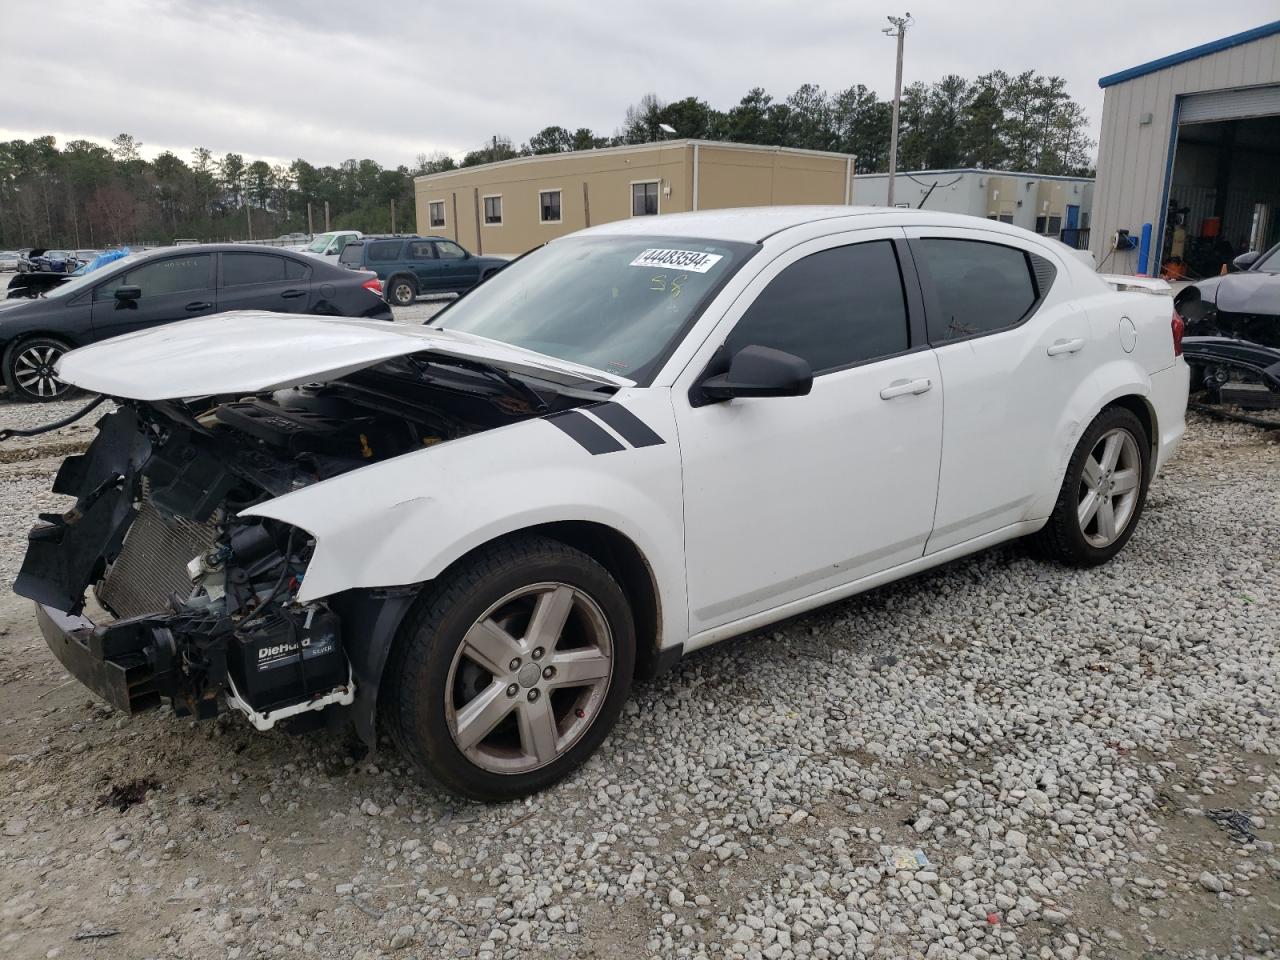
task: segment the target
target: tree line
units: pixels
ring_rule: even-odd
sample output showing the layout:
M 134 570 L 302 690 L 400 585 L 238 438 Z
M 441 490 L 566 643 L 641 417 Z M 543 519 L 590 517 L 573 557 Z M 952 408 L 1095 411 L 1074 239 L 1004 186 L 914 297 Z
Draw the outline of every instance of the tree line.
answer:
M 207 148 L 197 146 L 187 159 L 167 151 L 149 161 L 141 156 L 142 143 L 123 132 L 106 147 L 88 140 L 71 140 L 60 149 L 52 136 L 0 143 L 0 248 L 22 245 L 89 248 L 139 241 L 246 239 L 323 229 L 326 202 L 331 226 L 374 232 L 414 229 L 413 176 L 517 157 L 649 142 L 670 136 L 838 151 L 855 155 L 859 174 L 887 170 L 892 105 L 861 83 L 833 93 L 806 83 L 789 96 L 778 100 L 761 88 L 751 88 L 735 106 L 720 111 L 694 95 L 668 103 L 649 93 L 626 109 L 621 125 L 608 137 L 583 127 L 546 126 L 516 147 L 509 137 L 496 135 L 459 159 L 445 153 L 419 154 L 414 164 L 387 168 L 368 158 L 318 166 L 299 158 L 287 166 L 230 152 L 218 158 Z M 1092 147 L 1083 110 L 1068 94 L 1064 79 L 1028 71 L 1014 76 L 997 70 L 970 80 L 954 75 L 905 87 L 900 109 L 899 170 L 979 166 L 1047 174 L 1088 174 Z

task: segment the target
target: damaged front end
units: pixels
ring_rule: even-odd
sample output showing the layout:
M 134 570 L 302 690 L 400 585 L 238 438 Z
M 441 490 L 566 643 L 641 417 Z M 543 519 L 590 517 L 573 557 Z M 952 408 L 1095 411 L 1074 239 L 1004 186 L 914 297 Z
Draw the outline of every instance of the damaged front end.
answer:
M 1185 332 L 1182 345 L 1186 361 L 1191 367 L 1191 392 L 1203 391 L 1210 402 L 1232 405 L 1248 410 L 1280 409 L 1280 317 L 1275 316 L 1225 310 L 1212 300 L 1204 298 L 1194 286 L 1181 291 L 1175 301 L 1175 309 L 1183 321 Z
M 263 498 L 265 485 L 283 491 L 303 478 L 289 479 L 283 465 L 241 463 L 242 454 L 173 406 L 124 406 L 99 420 L 97 438 L 86 453 L 66 460 L 52 489 L 77 498 L 74 506 L 63 514 L 43 514 L 33 531 L 14 591 L 36 601 L 38 622 L 54 654 L 75 677 L 118 709 L 131 714 L 170 700 L 179 715 L 213 716 L 224 702 L 245 712 L 259 729 L 268 729 L 285 716 L 353 700 L 354 689 L 337 616 L 322 602 L 301 605 L 292 600 L 312 547 L 307 533 L 273 521 L 236 518 L 237 509 Z M 96 610 L 85 616 L 89 587 Z

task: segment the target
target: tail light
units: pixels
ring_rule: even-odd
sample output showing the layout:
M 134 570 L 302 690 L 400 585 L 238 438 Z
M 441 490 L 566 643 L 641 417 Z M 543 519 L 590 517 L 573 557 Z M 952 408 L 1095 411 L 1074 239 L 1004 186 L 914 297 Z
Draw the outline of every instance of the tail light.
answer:
M 379 296 L 383 294 L 382 282 L 375 276 L 367 280 L 362 285 L 363 288 L 370 291 Z
M 1183 355 L 1182 343 L 1185 330 L 1185 322 L 1175 307 L 1172 314 L 1171 325 L 1171 331 L 1174 353 L 1175 357 Z

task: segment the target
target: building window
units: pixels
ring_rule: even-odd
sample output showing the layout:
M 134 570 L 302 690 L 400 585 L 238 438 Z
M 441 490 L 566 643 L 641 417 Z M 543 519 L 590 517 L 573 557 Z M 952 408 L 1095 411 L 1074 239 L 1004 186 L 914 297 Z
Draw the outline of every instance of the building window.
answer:
M 1046 231 L 1046 226 L 1047 218 L 1044 216 L 1037 216 L 1035 223 L 1035 233 L 1043 235 Z
M 1014 224 L 1014 218 L 1013 214 L 1001 214 L 999 217 L 999 222 L 1009 224 Z
M 655 215 L 659 213 L 659 181 L 632 183 L 632 216 Z
M 561 190 L 541 190 L 539 194 L 540 204 L 540 220 L 544 223 L 559 223 L 561 219 Z
M 1057 237 L 1061 234 L 1062 216 L 1048 216 L 1048 232 L 1050 236 Z
M 446 225 L 445 214 L 445 204 L 443 200 L 429 202 L 429 223 L 431 228 L 441 228 Z
M 502 199 L 501 195 L 492 195 L 483 197 L 484 207 L 484 223 L 487 225 L 502 225 Z

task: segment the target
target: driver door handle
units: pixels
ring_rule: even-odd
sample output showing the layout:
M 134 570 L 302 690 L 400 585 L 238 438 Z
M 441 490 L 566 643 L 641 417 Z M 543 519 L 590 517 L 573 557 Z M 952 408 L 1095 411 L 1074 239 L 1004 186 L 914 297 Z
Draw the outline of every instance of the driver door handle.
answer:
M 187 304 L 185 308 L 188 312 L 194 312 L 211 308 L 214 305 L 210 302 L 198 301 L 194 301 Z
M 287 289 L 280 294 L 281 298 L 286 299 L 292 299 L 301 297 L 305 295 L 307 291 L 300 289 Z
M 881 399 L 887 400 L 906 395 L 920 395 L 932 389 L 932 381 L 929 377 L 911 380 L 898 380 L 883 388 L 880 392 Z
M 1047 348 L 1046 353 L 1050 356 L 1055 356 L 1078 353 L 1085 345 L 1085 341 L 1082 337 L 1072 339 L 1061 339 L 1057 340 Z

